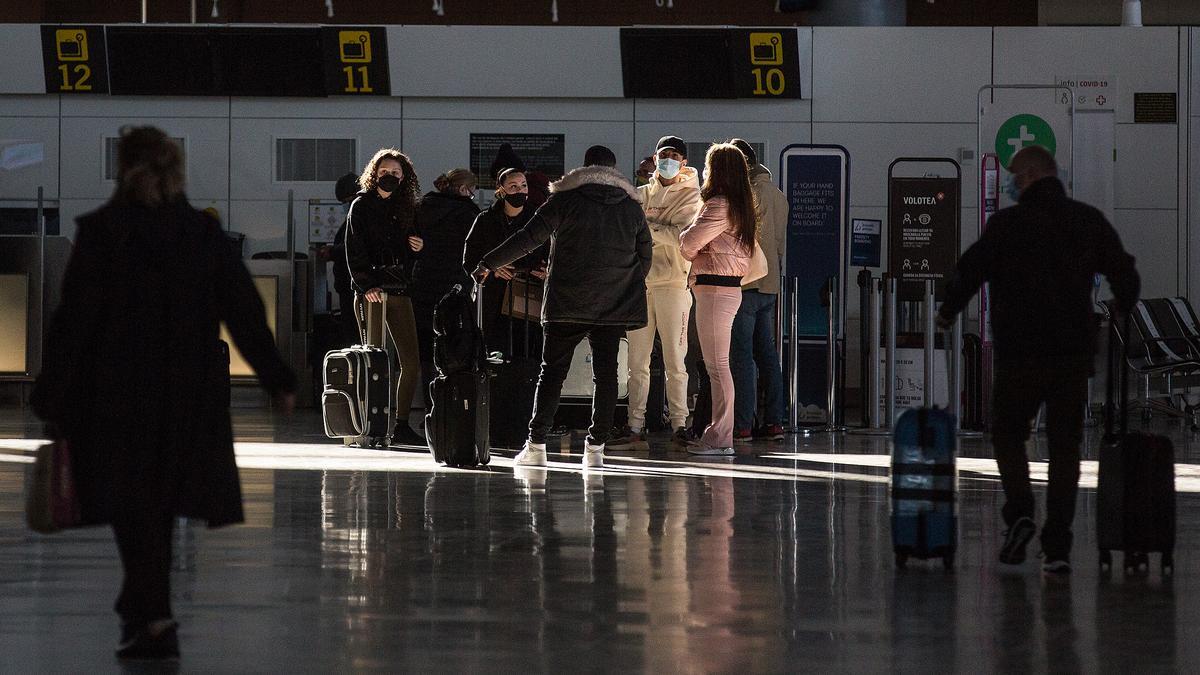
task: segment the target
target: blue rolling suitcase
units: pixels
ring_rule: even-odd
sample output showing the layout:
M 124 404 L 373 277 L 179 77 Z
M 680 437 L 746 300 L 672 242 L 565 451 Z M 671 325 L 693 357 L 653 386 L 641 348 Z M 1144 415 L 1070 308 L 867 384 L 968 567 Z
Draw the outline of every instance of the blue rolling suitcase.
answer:
M 956 448 L 957 436 L 954 417 L 942 409 L 919 408 L 908 410 L 901 414 L 895 426 L 891 478 L 892 510 L 892 534 L 896 566 L 902 570 L 910 558 L 926 559 L 941 558 L 946 569 L 952 570 L 957 540 L 956 503 Z

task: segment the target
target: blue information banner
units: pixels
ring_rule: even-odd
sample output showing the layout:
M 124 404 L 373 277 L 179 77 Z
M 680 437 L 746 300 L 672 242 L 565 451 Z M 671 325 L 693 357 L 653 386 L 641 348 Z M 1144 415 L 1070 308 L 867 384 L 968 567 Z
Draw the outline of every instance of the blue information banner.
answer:
M 784 191 L 789 203 L 789 217 L 787 229 L 787 277 L 799 279 L 799 298 L 799 335 L 824 338 L 827 331 L 827 311 L 822 305 L 821 289 L 829 277 L 840 277 L 841 238 L 843 213 L 844 156 L 836 154 L 797 154 L 785 157 Z

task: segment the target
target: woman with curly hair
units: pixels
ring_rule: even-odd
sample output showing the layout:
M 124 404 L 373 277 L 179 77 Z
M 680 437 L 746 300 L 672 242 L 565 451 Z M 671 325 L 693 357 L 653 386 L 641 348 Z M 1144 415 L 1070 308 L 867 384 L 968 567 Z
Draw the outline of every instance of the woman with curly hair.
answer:
M 425 440 L 410 427 L 408 418 L 414 394 L 420 379 L 420 356 L 412 302 L 409 297 L 413 268 L 424 243 L 413 222 L 419 195 L 419 183 L 410 158 L 395 148 L 384 148 L 376 152 L 359 178 L 360 191 L 352 202 L 347 218 L 346 247 L 347 264 L 355 294 L 354 308 L 361 332 L 365 333 L 370 325 L 377 327 L 376 335 L 365 335 L 369 344 L 382 345 L 386 335 L 391 340 L 399 365 L 395 388 L 396 427 L 392 434 L 393 442 L 399 445 L 425 446 Z
M 689 453 L 710 455 L 733 455 L 734 385 L 729 363 L 731 332 L 734 318 L 740 306 L 742 278 L 749 270 L 757 235 L 758 217 L 746 159 L 740 149 L 730 143 L 714 144 L 706 155 L 705 181 L 701 190 L 702 207 L 694 222 L 680 234 L 681 253 L 691 264 L 689 283 L 695 297 L 696 324 L 703 357 L 712 385 L 712 420 L 705 431 L 698 446 L 689 447 Z

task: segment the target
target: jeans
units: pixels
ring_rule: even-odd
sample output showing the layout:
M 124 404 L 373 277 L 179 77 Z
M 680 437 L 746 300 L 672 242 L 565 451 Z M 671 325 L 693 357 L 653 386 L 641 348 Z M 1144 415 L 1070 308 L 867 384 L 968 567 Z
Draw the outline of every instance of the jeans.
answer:
M 712 387 L 712 418 L 701 439 L 703 443 L 711 447 L 733 447 L 734 406 L 735 392 L 729 357 L 731 328 L 742 298 L 739 288 L 718 286 L 696 285 L 693 290 L 695 295 L 697 331 L 704 360 Z
M 753 290 L 744 290 L 739 308 L 732 327 L 730 354 L 730 364 L 734 375 L 735 397 L 735 429 L 746 430 L 753 428 L 758 396 L 757 382 L 761 378 L 765 391 L 764 408 L 761 421 L 764 425 L 783 424 L 784 402 L 782 372 L 776 349 L 774 333 L 777 296 Z
M 1035 502 L 1031 487 L 1025 443 L 1030 434 L 1030 426 L 1041 404 L 1045 402 L 1049 471 L 1046 502 L 1046 517 L 1041 536 L 1043 550 L 1050 559 L 1068 557 L 1071 546 L 1071 526 L 1074 518 L 1087 387 L 1087 366 L 1039 364 L 996 364 L 993 400 L 993 445 L 1006 500 L 1001 514 L 1009 527 L 1021 517 L 1034 518 Z
M 546 323 L 544 329 L 543 354 L 540 375 L 536 393 L 533 416 L 529 426 L 529 441 L 544 444 L 548 432 L 552 426 L 559 403 L 562 386 L 569 371 L 576 347 L 586 337 L 591 345 L 594 390 L 591 425 L 587 442 L 593 445 L 603 445 L 608 439 L 612 429 L 618 390 L 617 370 L 619 345 L 626 332 L 625 327 L 567 323 Z
M 122 587 L 114 608 L 124 622 L 137 625 L 171 618 L 170 593 L 170 575 L 172 559 L 172 531 L 175 519 L 171 513 L 142 513 L 114 521 L 112 525 L 124 572 Z

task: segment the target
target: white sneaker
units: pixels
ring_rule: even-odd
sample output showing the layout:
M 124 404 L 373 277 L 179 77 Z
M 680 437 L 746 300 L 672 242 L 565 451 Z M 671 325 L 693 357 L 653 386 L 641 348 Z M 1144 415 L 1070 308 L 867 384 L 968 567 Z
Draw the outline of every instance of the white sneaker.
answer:
M 727 456 L 736 454 L 733 447 L 721 447 L 711 446 L 705 443 L 701 443 L 700 445 L 690 446 L 686 449 L 689 453 L 698 455 L 721 456 Z
M 533 466 L 542 467 L 546 466 L 546 445 L 543 443 L 535 443 L 527 441 L 522 451 L 514 458 L 514 466 Z
M 602 468 L 604 464 L 603 459 L 604 445 L 594 446 L 585 441 L 585 449 L 583 459 L 583 464 L 584 468 Z

